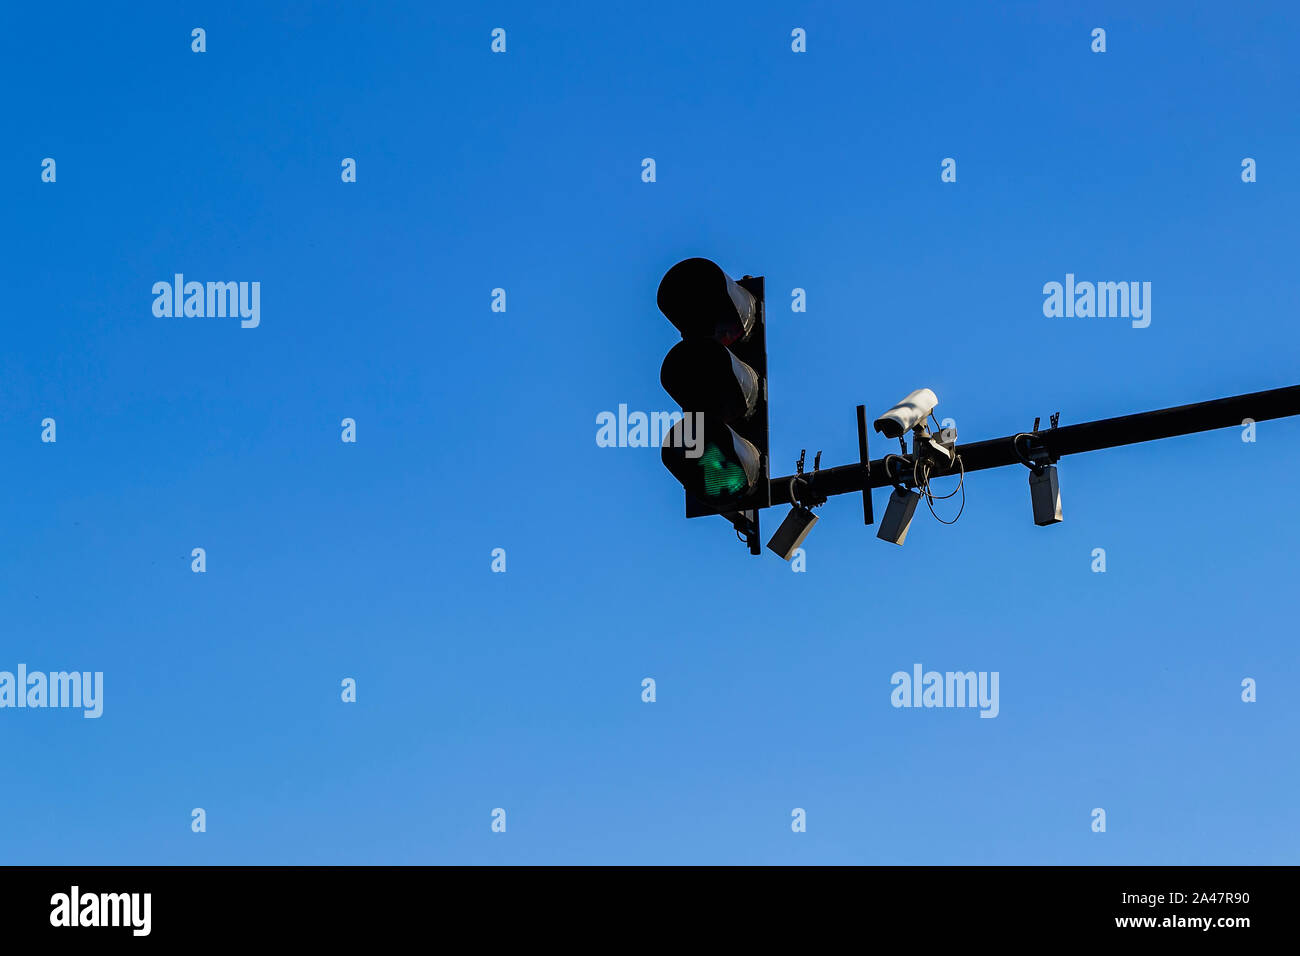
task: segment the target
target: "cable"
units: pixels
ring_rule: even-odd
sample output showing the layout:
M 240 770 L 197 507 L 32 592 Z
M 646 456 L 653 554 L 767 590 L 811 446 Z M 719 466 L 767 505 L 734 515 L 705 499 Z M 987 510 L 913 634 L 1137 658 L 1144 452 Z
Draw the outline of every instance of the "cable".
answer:
M 945 495 L 935 495 L 930 488 L 930 473 L 931 463 L 927 461 L 923 462 L 919 459 L 914 460 L 913 467 L 913 483 L 920 489 L 920 493 L 926 498 L 928 507 L 935 519 L 945 524 L 955 524 L 964 510 L 965 499 L 964 488 L 964 464 L 958 455 L 957 460 L 960 472 L 959 483 L 952 493 Z M 962 491 L 962 504 L 956 517 L 950 521 L 945 521 L 938 516 L 933 507 L 933 500 L 945 500 L 956 495 L 958 491 Z M 918 468 L 923 468 L 923 478 L 918 472 Z
M 964 490 L 964 463 L 959 455 L 957 461 L 959 468 L 959 483 L 956 489 L 947 495 L 936 496 L 929 489 L 929 481 L 928 466 L 925 481 L 925 488 L 924 493 L 929 509 L 936 520 L 946 525 L 951 525 L 956 523 L 962 515 L 966 501 Z M 937 498 L 942 501 L 952 497 L 959 491 L 962 493 L 961 504 L 958 512 L 952 520 L 946 521 L 938 516 L 933 507 L 933 501 Z
M 946 500 L 956 495 L 958 491 L 962 490 L 964 483 L 964 466 L 959 455 L 957 459 L 960 470 L 958 486 L 951 492 L 945 495 L 936 495 L 931 492 L 931 497 L 935 500 Z
M 1037 436 L 1032 433 L 1019 433 L 1012 437 L 1013 452 L 1019 459 L 1024 464 L 1028 467 L 1036 474 L 1041 474 L 1044 466 L 1033 461 L 1020 449 L 1020 443 L 1021 439 L 1032 439 Z
M 931 479 L 930 472 L 932 463 L 917 456 L 913 458 L 912 482 L 919 495 L 924 497 L 933 517 L 941 523 L 948 525 L 955 524 L 964 511 L 966 500 L 964 489 L 964 462 L 959 454 L 955 459 L 959 469 L 959 483 L 953 491 L 944 495 L 935 495 L 930 488 Z M 945 520 L 939 517 L 933 506 L 934 500 L 946 500 L 955 496 L 961 491 L 961 504 L 957 514 L 952 520 Z M 898 455 L 886 454 L 883 461 L 887 476 L 894 485 L 895 489 L 906 494 L 907 490 L 894 475 L 891 466 L 891 459 L 907 461 Z
M 900 461 L 906 461 L 900 456 L 892 454 L 885 454 L 883 462 L 886 472 L 886 477 L 890 479 L 896 490 L 906 493 L 906 490 L 899 479 L 894 477 L 890 465 L 891 459 L 896 459 Z
M 795 490 L 796 482 L 803 484 L 802 480 L 797 476 L 795 476 L 790 478 L 789 487 L 789 495 L 792 505 L 796 507 L 802 507 Z

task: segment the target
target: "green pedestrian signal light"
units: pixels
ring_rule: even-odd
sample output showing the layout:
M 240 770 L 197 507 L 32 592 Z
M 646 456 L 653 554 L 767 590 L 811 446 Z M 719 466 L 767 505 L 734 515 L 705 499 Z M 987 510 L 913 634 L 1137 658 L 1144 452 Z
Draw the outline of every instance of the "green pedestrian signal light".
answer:
M 710 498 L 729 497 L 743 492 L 749 483 L 743 469 L 738 463 L 728 461 L 717 444 L 709 443 L 700 461 L 700 466 L 704 473 L 703 481 L 705 495 Z
M 685 488 L 689 505 L 693 500 L 697 506 L 709 508 L 697 514 L 714 514 L 755 506 L 746 500 L 753 497 L 761 472 L 761 455 L 758 449 L 728 426 L 717 422 L 700 413 L 691 413 L 668 432 L 662 451 L 663 463 Z

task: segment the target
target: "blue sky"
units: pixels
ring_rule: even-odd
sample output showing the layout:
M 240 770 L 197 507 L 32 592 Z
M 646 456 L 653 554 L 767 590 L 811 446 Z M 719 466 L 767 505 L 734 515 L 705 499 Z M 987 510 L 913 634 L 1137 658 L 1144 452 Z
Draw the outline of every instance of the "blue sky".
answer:
M 1234 429 L 1063 459 L 1064 524 L 1034 527 L 1023 468 L 972 474 L 960 523 L 943 528 L 922 510 L 903 549 L 876 540 L 854 495 L 831 500 L 807 543 L 807 572 L 745 552 L 721 518 L 683 519 L 681 492 L 653 449 L 596 447 L 600 411 L 672 409 L 657 370 L 677 334 L 654 306 L 659 277 L 687 255 L 767 278 L 773 470 L 789 474 L 802 447 L 831 465 L 856 460 L 853 405 L 877 413 L 915 387 L 932 386 L 966 442 L 1024 430 L 1058 410 L 1065 424 L 1297 383 L 1295 12 L 1288 4 L 928 4 L 382 4 L 334 10 L 307 4 L 16 7 L 0 41 L 8 136 L 0 154 L 7 345 L 1 352 L 0 669 L 104 671 L 104 714 L 1 709 L 0 861 L 12 863 L 1293 863 L 1297 856 L 1294 589 L 1299 421 L 1261 423 L 1254 444 Z M 890 707 L 890 675 L 913 667 L 1000 673 L 1000 715 Z M 1042 286 L 1065 278 L 1152 282 L 1152 323 L 1044 317 Z M 261 282 L 261 322 L 153 316 L 151 286 L 180 272 L 192 280 Z M 942 158 L 957 159 L 957 183 L 940 183 Z M 1107 52 L 1090 52 L 1092 28 L 1107 29 Z M 342 678 L 357 680 L 357 703 L 340 701 Z M 1241 182 L 1242 158 L 1257 160 L 1258 182 Z M 356 444 L 339 440 L 343 417 L 357 421 Z M 1092 808 L 1107 810 L 1107 833 L 1091 832 Z M 357 182 L 340 181 L 342 158 L 356 158 Z M 206 29 L 207 52 L 191 52 L 191 28 Z M 207 572 L 191 573 L 193 547 L 206 548 Z M 193 807 L 206 809 L 207 833 L 190 831 Z M 492 549 L 506 549 L 507 573 L 491 573 Z M 807 53 L 790 51 L 793 28 L 807 30 Z M 790 831 L 794 807 L 807 810 L 807 833 Z M 1258 681 L 1258 702 L 1240 701 L 1245 677 Z M 641 702 L 642 678 L 657 680 L 656 703 Z M 489 51 L 494 27 L 506 29 L 506 53 Z M 793 288 L 807 290 L 807 312 L 790 311 Z

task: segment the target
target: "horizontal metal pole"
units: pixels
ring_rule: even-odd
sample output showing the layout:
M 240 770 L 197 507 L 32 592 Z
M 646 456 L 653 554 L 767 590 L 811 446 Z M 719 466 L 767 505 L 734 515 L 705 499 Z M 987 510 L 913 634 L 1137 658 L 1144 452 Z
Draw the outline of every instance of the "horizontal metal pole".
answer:
M 1068 455 L 1240 425 L 1246 419 L 1261 421 L 1300 415 L 1300 385 L 1275 389 L 1034 432 L 1032 440 L 1022 440 L 1022 450 L 1043 449 L 1053 460 Z M 791 504 L 790 485 L 797 476 L 814 494 L 826 497 L 893 485 L 893 480 L 885 468 L 884 457 L 870 462 L 870 479 L 860 463 L 819 470 L 814 481 L 810 472 L 800 476 L 789 475 L 769 481 L 772 505 Z M 966 472 L 1024 463 L 1013 446 L 1015 435 L 958 445 L 956 449 Z M 931 471 L 931 477 L 957 473 L 957 468 Z M 903 484 L 911 485 L 911 464 L 904 469 Z

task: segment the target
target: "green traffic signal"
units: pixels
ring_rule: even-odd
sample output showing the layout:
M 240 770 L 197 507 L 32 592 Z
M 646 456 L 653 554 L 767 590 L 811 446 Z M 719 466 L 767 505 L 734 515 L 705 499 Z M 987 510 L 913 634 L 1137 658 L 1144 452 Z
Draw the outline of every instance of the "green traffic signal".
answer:
M 758 449 L 727 425 L 709 417 L 692 413 L 674 425 L 665 438 L 661 455 L 663 463 L 693 497 L 706 504 L 722 505 L 750 494 L 759 483 L 761 468 L 761 457 Z
M 745 491 L 747 484 L 744 469 L 736 462 L 728 461 L 716 443 L 709 443 L 697 463 L 703 472 L 703 486 L 705 495 L 709 498 L 730 497 Z

